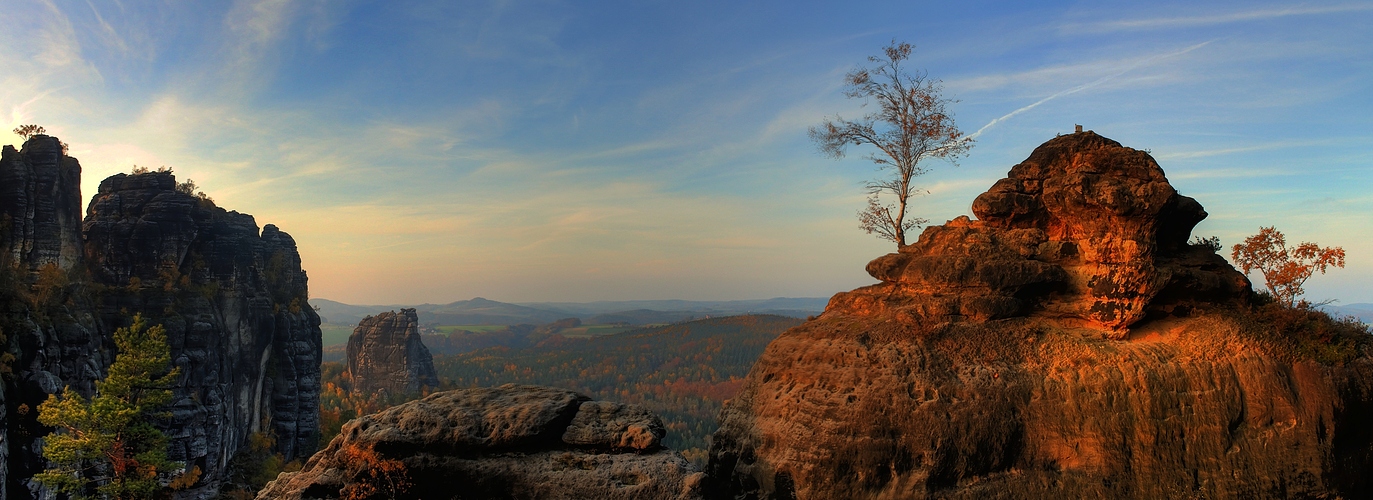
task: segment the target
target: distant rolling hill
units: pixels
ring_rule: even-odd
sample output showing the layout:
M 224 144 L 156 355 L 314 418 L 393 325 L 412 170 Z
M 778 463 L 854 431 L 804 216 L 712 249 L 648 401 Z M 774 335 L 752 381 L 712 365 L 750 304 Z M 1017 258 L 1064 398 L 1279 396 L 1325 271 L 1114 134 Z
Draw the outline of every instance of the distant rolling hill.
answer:
M 1352 316 L 1357 318 L 1366 323 L 1373 323 L 1373 304 L 1367 303 L 1354 303 L 1356 304 L 1338 305 L 1328 305 L 1324 307 L 1325 310 L 1337 316 Z
M 797 318 L 803 318 L 823 312 L 828 298 L 778 298 L 758 300 L 720 301 L 653 300 L 635 301 L 607 301 L 584 303 L 561 302 L 523 303 L 505 303 L 479 298 L 445 304 L 395 305 L 352 305 L 325 299 L 310 299 L 311 304 L 317 307 L 326 324 L 353 325 L 366 316 L 403 308 L 415 308 L 422 324 L 457 325 L 496 325 L 543 324 L 570 317 L 575 317 L 589 324 L 626 323 L 636 325 L 676 322 L 695 319 L 746 314 L 772 314 Z
M 325 299 L 311 299 L 310 303 L 319 308 L 319 313 L 328 324 L 354 325 L 364 317 L 387 311 L 409 308 L 416 309 L 420 322 L 424 324 L 457 325 L 496 325 L 541 324 L 575 316 L 566 312 L 542 309 L 478 298 L 445 304 L 393 305 L 351 305 Z
M 694 312 L 701 316 L 706 314 L 719 315 L 734 315 L 751 313 L 762 314 L 779 314 L 774 311 L 806 312 L 804 316 L 821 312 L 828 303 L 829 297 L 817 297 L 815 298 L 778 298 L 754 300 L 715 301 L 661 300 L 605 301 L 583 303 L 563 302 L 549 302 L 521 303 L 526 306 L 544 309 L 564 311 L 584 316 L 642 310 L 666 312 Z M 795 317 L 795 314 L 780 314 Z

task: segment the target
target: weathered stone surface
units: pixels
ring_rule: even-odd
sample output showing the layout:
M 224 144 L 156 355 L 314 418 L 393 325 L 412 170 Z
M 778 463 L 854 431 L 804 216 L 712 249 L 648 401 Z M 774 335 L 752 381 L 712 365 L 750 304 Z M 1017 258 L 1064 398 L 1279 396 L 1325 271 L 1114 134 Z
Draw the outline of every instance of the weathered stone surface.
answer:
M 401 309 L 400 313 L 387 312 L 367 317 L 360 321 L 346 344 L 346 356 L 355 391 L 366 393 L 382 391 L 397 394 L 418 392 L 422 386 L 437 387 L 438 381 L 431 354 L 423 342 L 418 330 L 418 319 L 415 309 Z
M 311 453 L 316 447 L 320 349 L 319 319 L 305 302 L 307 282 L 292 238 L 271 225 L 259 230 L 251 216 L 226 211 L 175 189 L 176 180 L 169 172 L 114 176 L 102 182 L 83 222 L 78 161 L 62 155 L 60 140 L 39 134 L 28 141 L 21 152 L 7 146 L 0 157 L 0 258 L 7 264 L 0 274 L 0 320 L 15 375 L 6 377 L 2 397 L 7 409 L 0 430 L 0 475 L 5 486 L 0 498 L 29 498 L 38 490 L 26 480 L 43 467 L 38 451 L 47 429 L 36 422 L 36 406 L 64 385 L 89 395 L 115 357 L 111 334 L 138 313 L 167 328 L 173 362 L 183 371 L 164 428 L 170 439 L 170 456 L 202 470 L 202 492 L 214 490 L 229 460 L 252 431 L 273 432 L 278 451 L 289 457 Z M 39 270 L 50 263 L 63 272 L 40 275 Z M 22 272 L 11 276 L 9 263 Z
M 963 217 L 926 229 L 917 242 L 869 263 L 868 272 L 883 283 L 835 296 L 827 310 L 833 314 L 891 313 L 913 324 L 930 326 L 949 321 L 982 321 L 1033 314 L 1103 330 L 1106 335 L 1120 339 L 1131 325 L 1151 314 L 1165 315 L 1192 301 L 1244 301 L 1251 283 L 1211 250 L 1186 244 L 1191 229 L 1208 215 L 1195 200 L 1177 194 L 1149 154 L 1129 148 L 1088 131 L 1056 138 L 1044 144 L 974 201 L 972 208 L 979 220 Z
M 1348 338 L 1295 340 L 1292 325 L 1263 319 L 1249 306 L 1249 282 L 1207 247 L 1186 245 L 1190 229 L 1206 214 L 1194 200 L 1175 194 L 1149 156 L 1088 132 L 1050 140 L 973 204 L 980 220 L 961 218 L 927 229 L 916 243 L 870 263 L 867 270 L 883 283 L 835 295 L 825 313 L 773 341 L 751 370 L 741 394 L 726 405 L 709 452 L 707 496 L 722 498 L 1357 498 L 1372 497 L 1373 435 L 1365 421 L 1373 415 L 1373 359 L 1362 331 Z M 1341 349 L 1348 356 L 1335 363 L 1313 354 Z
M 580 403 L 588 399 L 570 391 L 532 386 L 518 388 L 508 387 L 492 389 L 487 388 L 444 392 L 358 419 L 358 425 L 348 428 L 350 441 L 362 444 L 384 443 L 387 447 L 420 447 L 438 444 L 456 449 L 513 448 L 532 446 L 558 438 L 575 414 Z
M 507 385 L 495 388 L 476 388 L 439 393 L 348 422 L 328 447 L 311 458 L 300 472 L 283 474 L 259 493 L 258 499 L 337 498 L 344 489 L 365 480 L 370 464 L 358 450 L 376 452 L 372 461 L 395 460 L 404 464 L 406 478 L 413 486 L 402 495 L 407 498 L 568 498 L 645 499 L 700 498 L 701 475 L 681 456 L 641 437 L 643 432 L 660 437 L 661 421 L 640 407 L 595 401 L 570 391 L 534 386 Z
M 166 171 L 134 175 L 117 174 L 103 181 L 91 202 L 85 222 L 86 258 L 95 280 L 107 287 L 99 300 L 101 321 L 112 328 L 127 322 L 127 313 L 139 311 L 167 328 L 174 364 L 182 370 L 168 430 L 172 458 L 201 468 L 209 479 L 218 479 L 249 432 L 269 431 L 275 436 L 277 450 L 288 457 L 302 456 L 316 449 L 322 342 L 318 317 L 308 305 L 307 281 L 293 238 L 269 223 L 260 232 L 252 216 L 225 210 L 176 188 L 176 178 Z
M 581 404 L 576 415 L 562 436 L 562 440 L 568 444 L 605 447 L 632 450 L 652 450 L 659 447 L 662 439 L 666 434 L 666 429 L 661 419 L 642 407 L 602 401 L 589 401 Z
M 1234 319 L 1218 314 L 1156 321 L 1128 341 L 1115 341 L 1034 318 L 958 324 L 931 336 L 911 336 L 901 324 L 862 318 L 823 318 L 788 332 L 772 343 L 751 371 L 745 390 L 721 412 L 721 429 L 714 435 L 707 469 L 717 497 L 799 498 L 1277 498 L 1366 497 L 1373 491 L 1365 478 L 1373 442 L 1365 420 L 1373 414 L 1373 365 L 1366 356 L 1340 367 L 1276 356 Z
M 84 285 L 70 278 L 82 274 L 80 166 L 76 159 L 63 155 L 60 140 L 43 134 L 29 138 L 21 151 L 6 145 L 0 153 L 0 250 L 0 331 L 4 337 L 3 350 L 13 361 L 3 362 L 13 373 L 6 375 L 0 397 L 6 409 L 0 420 L 0 498 L 25 498 L 30 494 L 22 482 L 43 466 L 37 452 L 44 429 L 36 421 L 34 408 L 52 392 L 68 385 L 79 391 L 90 392 L 94 380 L 113 359 L 103 349 L 101 331 Z
M 77 160 L 64 155 L 58 138 L 45 135 L 35 135 L 24 144 L 22 152 L 7 144 L 0 153 L 0 231 L 7 233 L 0 239 L 6 243 L 9 262 L 22 263 L 24 268 L 33 273 L 46 264 L 55 263 L 63 270 L 71 270 L 79 260 L 82 252 L 81 223 L 80 165 Z

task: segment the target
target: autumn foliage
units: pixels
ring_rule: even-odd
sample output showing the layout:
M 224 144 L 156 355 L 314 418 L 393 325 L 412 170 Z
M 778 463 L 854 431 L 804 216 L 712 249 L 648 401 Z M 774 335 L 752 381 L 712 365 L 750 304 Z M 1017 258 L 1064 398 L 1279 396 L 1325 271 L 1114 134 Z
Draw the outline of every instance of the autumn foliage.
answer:
M 172 398 L 171 388 L 180 372 L 172 367 L 165 329 L 160 325 L 149 328 L 142 316 L 135 316 L 131 326 L 117 330 L 113 337 L 119 352 L 105 379 L 96 383 L 96 395 L 88 399 L 70 388 L 58 395 L 51 396 L 39 406 L 39 422 L 57 430 L 46 437 L 42 450 L 49 468 L 34 476 L 36 480 L 55 490 L 80 498 L 96 492 L 105 498 L 120 499 L 153 498 L 162 488 L 162 479 L 194 484 L 195 480 L 178 471 L 179 465 L 166 458 L 167 437 L 153 426 L 153 421 Z
M 348 464 L 347 474 L 353 479 L 340 493 L 342 500 L 364 500 L 385 499 L 390 500 L 403 498 L 412 485 L 408 470 L 402 461 L 384 458 L 372 448 L 349 444 L 343 451 L 343 462 Z
M 1297 298 L 1304 293 L 1303 284 L 1316 272 L 1325 273 L 1330 266 L 1343 268 L 1345 263 L 1345 251 L 1339 247 L 1320 247 L 1314 243 L 1304 242 L 1294 247 L 1287 246 L 1284 235 L 1273 227 L 1261 227 L 1259 233 L 1245 239 L 1243 244 L 1235 244 L 1231 257 L 1245 275 L 1256 269 L 1263 275 L 1268 291 L 1276 301 L 1289 307 L 1305 305 L 1305 301 L 1298 302 Z
M 533 345 L 522 346 L 492 345 L 457 354 L 436 354 L 434 361 L 443 383 L 439 390 L 473 387 L 490 387 L 508 383 L 552 386 L 578 391 L 595 399 L 640 405 L 661 416 L 669 432 L 663 442 L 702 467 L 705 463 L 707 437 L 718 428 L 716 418 L 725 401 L 740 393 L 750 367 L 770 342 L 787 329 L 800 324 L 800 320 L 775 316 L 735 316 L 694 321 L 592 338 L 568 338 L 557 334 L 544 337 Z M 353 392 L 350 378 L 343 363 L 329 362 L 321 364 L 320 437 L 326 442 L 338 435 L 343 425 L 353 418 L 381 410 L 417 397 L 413 395 L 391 395 Z

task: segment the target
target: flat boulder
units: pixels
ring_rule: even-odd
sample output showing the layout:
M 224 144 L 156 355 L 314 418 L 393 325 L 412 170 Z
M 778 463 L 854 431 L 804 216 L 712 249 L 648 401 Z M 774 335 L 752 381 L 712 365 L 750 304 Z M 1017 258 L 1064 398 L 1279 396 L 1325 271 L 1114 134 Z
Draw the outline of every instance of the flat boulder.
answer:
M 493 388 L 478 388 L 441 392 L 348 422 L 326 448 L 311 458 L 300 472 L 283 474 L 260 491 L 258 499 L 275 499 L 390 498 L 443 499 L 456 498 L 534 498 L 699 499 L 703 475 L 681 455 L 660 445 L 665 429 L 659 417 L 638 406 L 593 400 L 569 390 L 509 384 Z

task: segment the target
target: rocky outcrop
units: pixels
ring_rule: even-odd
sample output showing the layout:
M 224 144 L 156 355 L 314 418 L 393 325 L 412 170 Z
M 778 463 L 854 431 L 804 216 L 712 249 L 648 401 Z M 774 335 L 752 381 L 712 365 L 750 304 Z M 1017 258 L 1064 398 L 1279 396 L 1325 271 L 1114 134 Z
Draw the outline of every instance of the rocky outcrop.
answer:
M 1160 166 L 1147 154 L 1088 131 L 1060 137 L 1045 143 L 974 201 L 972 208 L 978 219 L 958 218 L 944 225 L 928 227 L 916 243 L 870 262 L 868 272 L 883 283 L 835 296 L 827 310 L 829 314 L 895 314 L 909 324 L 929 326 L 949 321 L 983 321 L 1034 314 L 1101 330 L 1113 339 L 1124 336 L 1129 326 L 1150 315 L 1167 315 L 1191 302 L 1242 303 L 1249 295 L 1250 281 L 1209 248 L 1187 244 L 1191 229 L 1208 215 L 1193 198 L 1180 195 L 1168 183 Z
M 308 455 L 316 449 L 321 345 L 318 317 L 305 301 L 309 293 L 293 238 L 270 224 L 260 230 L 251 216 L 218 208 L 208 200 L 180 191 L 170 171 L 114 176 L 102 182 L 83 222 L 80 207 L 80 167 L 76 159 L 63 155 L 58 139 L 38 134 L 19 151 L 7 146 L 0 160 L 0 246 L 7 265 L 0 269 L 0 341 L 6 350 L 0 361 L 5 383 L 1 396 L 6 407 L 0 444 L 4 488 L 0 498 L 28 498 L 34 493 L 27 479 L 44 466 L 38 454 L 46 428 L 36 423 L 37 405 L 66 385 L 88 395 L 114 359 L 113 331 L 128 324 L 134 313 L 166 327 L 173 361 L 182 371 L 168 420 L 159 423 L 170 438 L 170 457 L 202 470 L 201 489 L 211 491 L 223 477 L 228 462 L 252 432 L 267 432 L 275 437 L 276 451 L 288 457 Z
M 35 420 L 35 407 L 48 396 L 67 385 L 87 393 L 113 359 L 104 348 L 101 329 L 85 286 L 77 280 L 83 273 L 81 226 L 80 166 L 76 159 L 64 155 L 58 138 L 36 134 L 25 143 L 22 151 L 6 145 L 0 153 L 0 250 L 0 312 L 0 369 L 4 382 L 0 397 L 5 409 L 0 421 L 0 499 L 26 498 L 30 493 L 22 482 L 43 466 L 35 450 L 41 442 L 35 438 L 46 432 Z
M 365 393 L 382 392 L 393 394 L 416 393 L 424 386 L 437 387 L 438 381 L 431 354 L 424 344 L 418 330 L 418 319 L 415 309 L 401 309 L 400 313 L 385 312 L 375 316 L 369 316 L 360 321 L 346 344 L 346 357 L 354 391 Z
M 1048 141 L 973 204 L 978 220 L 962 218 L 925 230 L 917 243 L 869 263 L 868 271 L 882 283 L 834 296 L 824 314 L 776 338 L 754 366 L 741 393 L 725 407 L 710 450 L 707 493 L 723 498 L 1250 498 L 1367 497 L 1373 488 L 1364 471 L 1373 464 L 1373 434 L 1363 422 L 1373 414 L 1373 369 L 1366 330 L 1312 313 L 1250 307 L 1249 282 L 1205 245 L 1187 245 L 1188 232 L 1205 214 L 1198 203 L 1174 192 L 1150 156 L 1086 131 Z
M 5 257 L 12 263 L 20 263 L 33 274 L 46 264 L 55 264 L 62 270 L 71 270 L 81 258 L 82 248 L 80 205 L 82 201 L 80 190 L 81 166 L 75 158 L 65 156 L 61 142 L 57 138 L 39 134 L 27 140 L 21 152 L 6 144 L 0 154 L 0 231 L 8 251 Z
M 211 479 L 220 477 L 249 432 L 269 432 L 276 441 L 277 451 L 287 457 L 304 456 L 316 449 L 322 344 L 318 316 L 308 305 L 307 281 L 293 238 L 269 223 L 260 232 L 252 216 L 218 208 L 211 201 L 177 190 L 176 180 L 168 171 L 134 175 L 119 174 L 104 180 L 91 202 L 84 225 L 86 259 L 95 281 L 105 287 L 99 298 L 101 322 L 112 327 L 126 323 L 129 312 L 142 311 L 154 323 L 166 326 L 174 364 L 181 370 L 168 428 L 171 458 L 199 468 Z
M 300 472 L 283 474 L 259 493 L 258 499 L 291 500 L 315 498 L 336 498 L 368 491 L 379 491 L 378 497 L 429 499 L 467 498 L 612 499 L 698 499 L 702 475 L 678 454 L 659 444 L 666 431 L 659 418 L 636 406 L 594 401 L 570 391 L 534 386 L 505 385 L 497 388 L 480 388 L 442 392 L 348 422 L 328 447 L 311 458 Z

